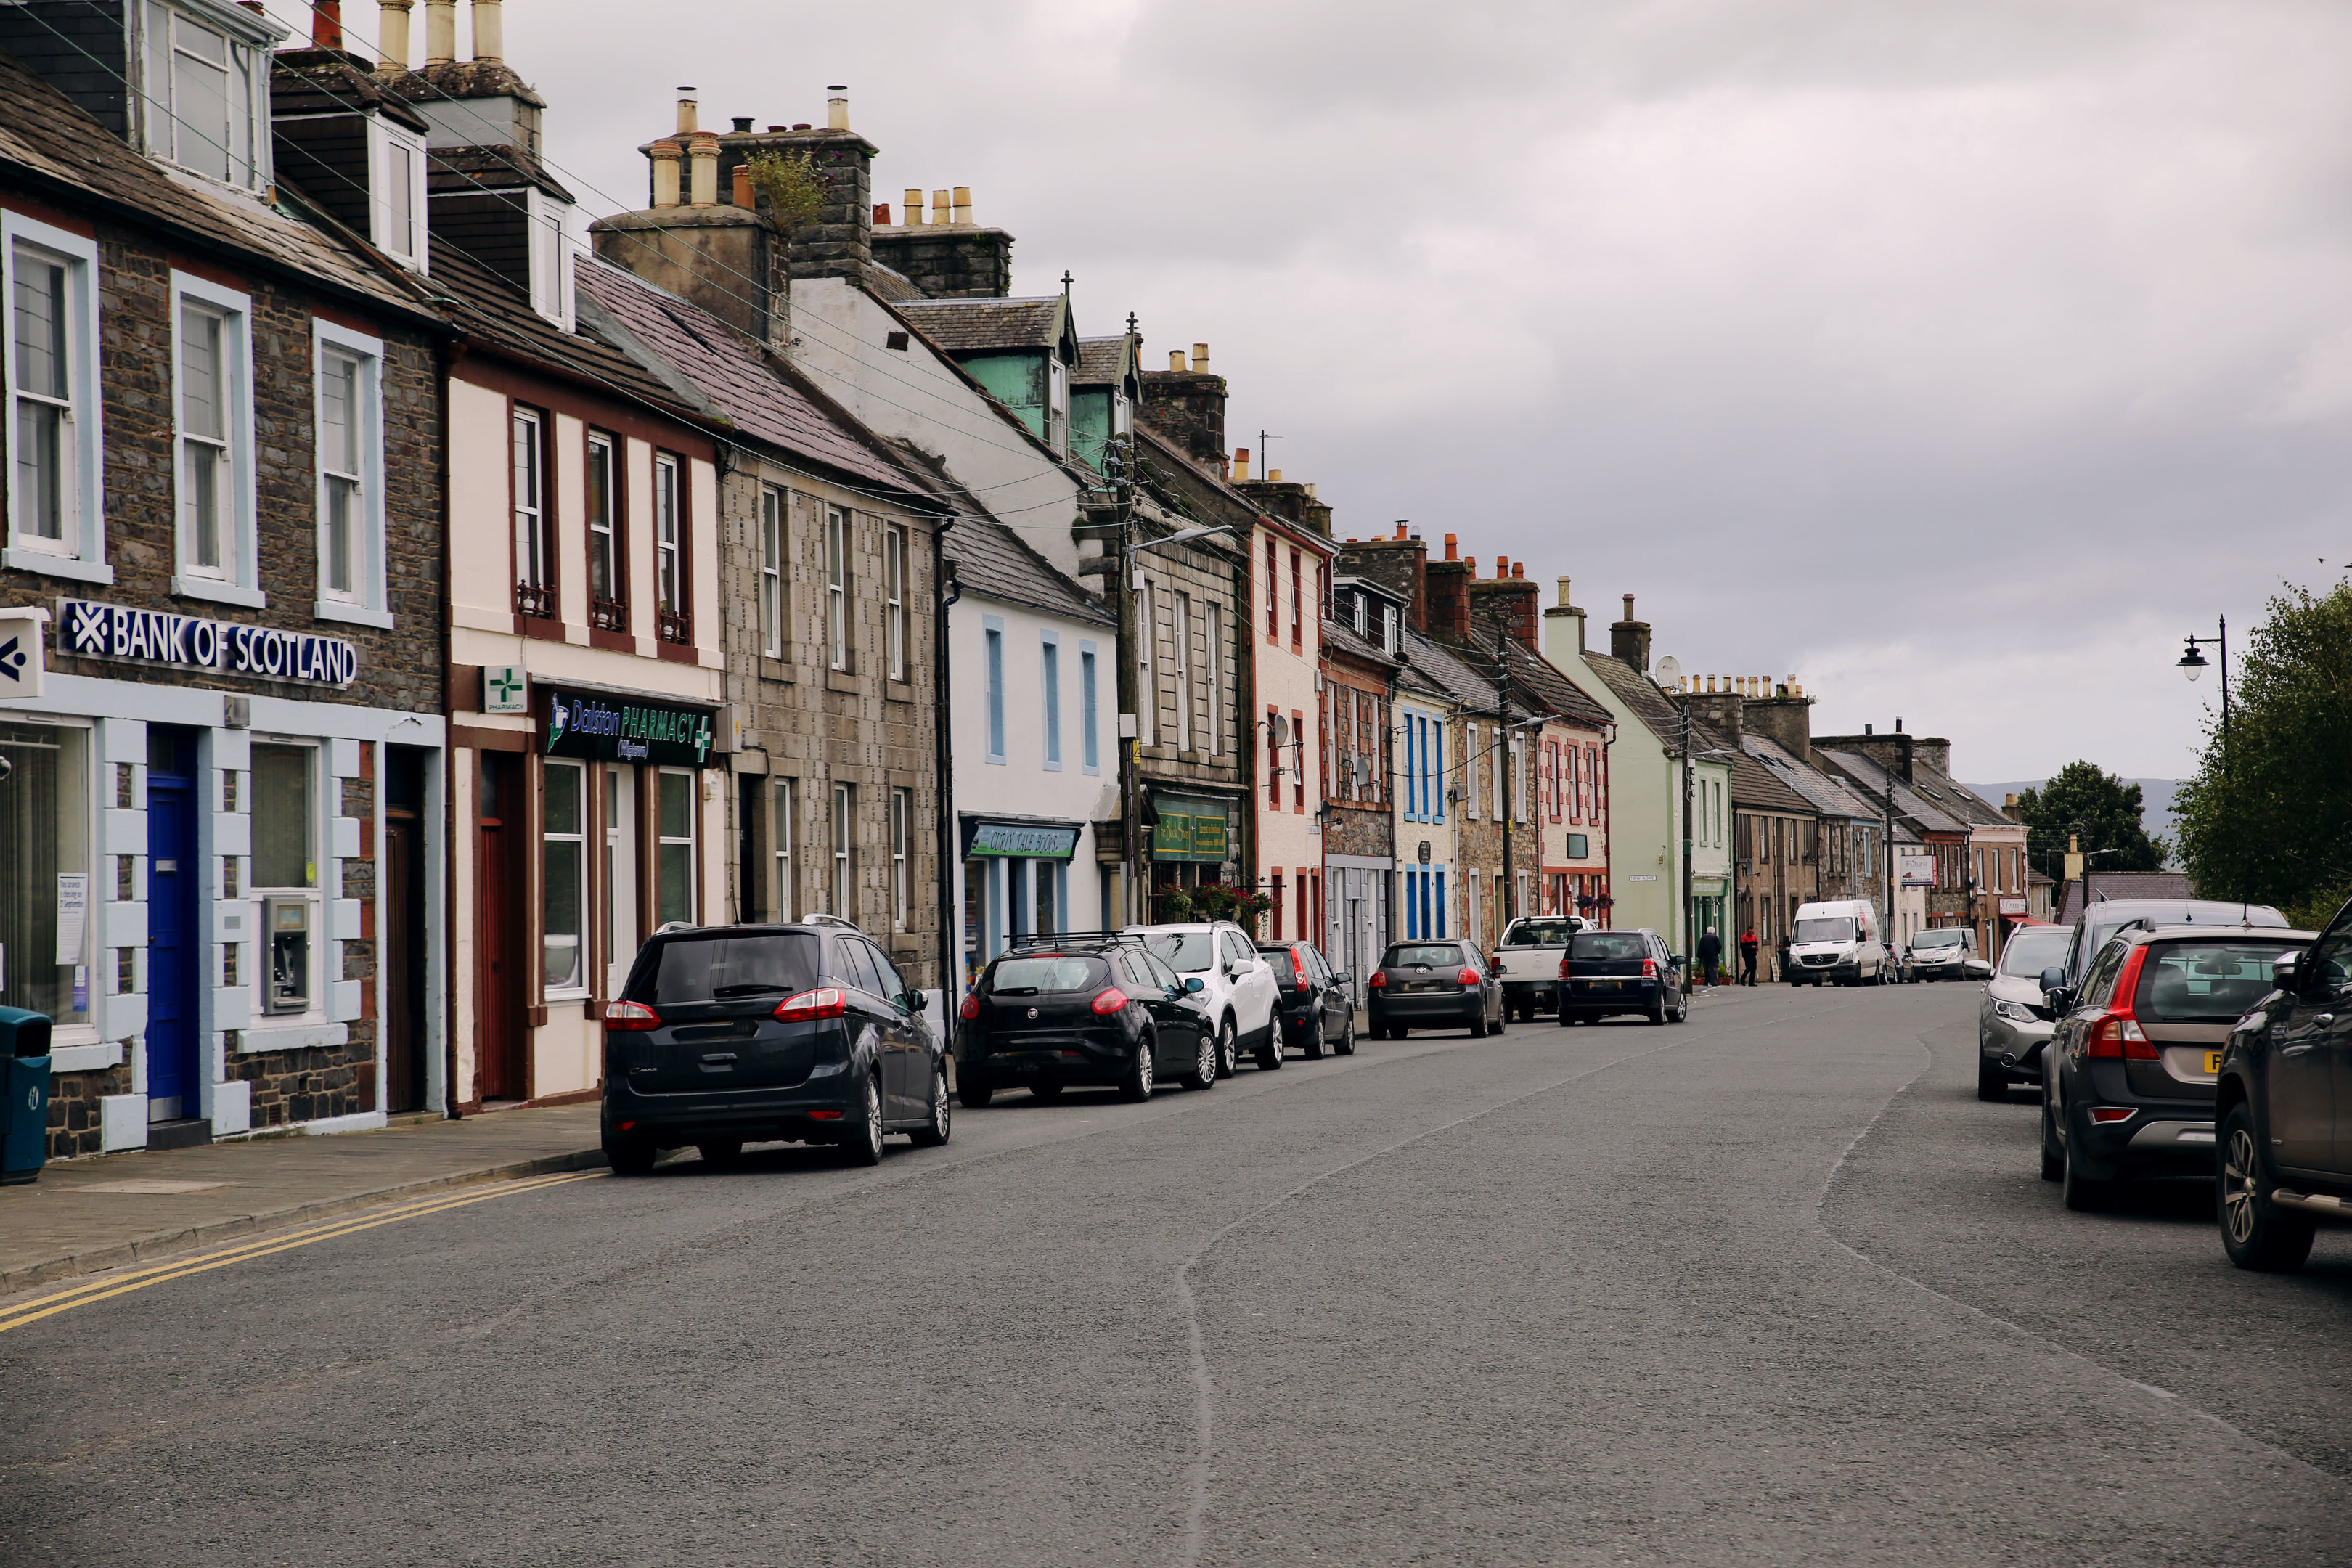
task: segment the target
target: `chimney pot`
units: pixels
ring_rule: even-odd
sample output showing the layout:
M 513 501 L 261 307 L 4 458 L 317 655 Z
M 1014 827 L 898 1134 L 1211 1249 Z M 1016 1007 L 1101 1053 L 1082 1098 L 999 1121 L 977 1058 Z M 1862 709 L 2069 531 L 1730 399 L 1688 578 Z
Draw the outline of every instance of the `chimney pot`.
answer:
M 698 132 L 690 139 L 688 149 L 690 179 L 689 195 L 690 205 L 696 207 L 709 207 L 718 205 L 718 168 L 719 141 L 716 133 Z
M 1570 577 L 1561 576 L 1556 579 L 1559 606 L 1562 608 L 1571 608 Z
M 936 226 L 947 226 L 950 221 L 950 192 L 943 188 L 932 192 L 932 206 L 930 223 Z
M 972 223 L 971 211 L 971 199 L 970 187 L 953 187 L 952 199 L 953 222 L 959 225 L 969 225 Z
M 809 122 L 795 122 L 789 129 L 794 132 L 807 131 L 814 128 Z
M 1869 736 L 1874 733 L 1874 728 L 1873 724 L 1866 722 L 1864 728 L 1864 732 L 1865 736 Z
M 1511 574 L 1514 580 L 1524 580 L 1524 561 L 1513 563 Z
M 405 71 L 408 68 L 411 13 L 414 0 L 381 0 L 379 27 L 380 71 Z
M 656 141 L 649 149 L 653 172 L 653 207 L 657 210 L 674 208 L 679 205 L 679 162 L 682 151 L 677 140 L 667 138 Z
M 1191 369 L 1193 374 L 1208 374 L 1210 367 L 1208 346 L 1205 342 L 1197 342 L 1192 345 Z
M 478 61 L 499 61 L 503 59 L 503 34 L 501 0 L 472 0 L 470 12 L 472 32 L 473 58 Z
M 740 163 L 732 166 L 730 174 L 730 194 L 732 205 L 748 211 L 755 207 L 755 198 L 750 178 L 750 167 L 748 163 Z
M 904 188 L 903 193 L 903 211 L 906 223 L 909 226 L 918 226 L 923 221 L 923 193 L 918 188 Z
M 1467 576 L 1471 579 L 1475 579 L 1477 575 L 1477 557 L 1465 557 L 1464 562 L 1467 569 Z
M 1449 532 L 1444 535 L 1444 557 L 1446 561 L 1458 561 L 1457 537 L 1454 533 Z
M 830 130 L 845 131 L 850 129 L 847 90 L 846 85 L 835 84 L 828 87 L 828 123 Z
M 454 64 L 456 59 L 456 23 L 455 0 L 425 0 L 425 65 Z
M 1276 469 L 1269 469 L 1266 475 L 1267 481 L 1271 483 L 1280 483 L 1282 479 L 1282 470 Z
M 313 47 L 321 49 L 341 50 L 344 47 L 341 0 L 314 0 L 311 34 Z
M 876 204 L 873 209 L 873 222 L 877 227 L 891 226 L 890 206 L 888 203 Z
M 1631 623 L 1634 618 L 1634 595 L 1627 594 L 1622 596 L 1623 607 L 1623 619 Z
M 1244 447 L 1236 447 L 1234 453 L 1233 470 L 1234 483 L 1247 482 L 1249 476 L 1249 450 Z
M 1186 369 L 1185 355 L 1181 350 L 1171 350 L 1170 354 L 1170 370 L 1171 374 L 1183 374 Z
M 750 134 L 753 128 L 752 117 L 745 116 L 733 116 L 731 120 L 731 134 Z
M 690 136 L 698 131 L 698 89 L 688 86 L 677 89 L 677 134 L 681 137 Z
M 1396 524 L 1395 538 L 1401 541 L 1407 539 L 1407 526 L 1405 522 L 1401 521 Z
M 789 131 L 791 127 L 784 124 L 772 124 L 766 127 L 768 133 L 780 133 Z

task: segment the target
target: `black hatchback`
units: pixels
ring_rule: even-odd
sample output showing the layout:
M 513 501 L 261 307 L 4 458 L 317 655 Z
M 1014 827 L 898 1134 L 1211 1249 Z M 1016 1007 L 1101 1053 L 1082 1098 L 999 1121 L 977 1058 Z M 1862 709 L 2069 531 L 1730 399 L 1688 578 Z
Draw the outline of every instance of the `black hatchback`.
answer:
M 1205 1006 L 1196 1000 L 1203 982 L 1181 978 L 1138 937 L 1104 933 L 1063 933 L 1023 939 L 990 962 L 959 1007 L 958 1090 L 966 1106 L 985 1107 L 998 1089 L 1024 1088 L 1038 1099 L 1053 1099 L 1071 1085 L 1113 1085 L 1129 1100 L 1149 1100 L 1161 1077 L 1172 1077 L 1192 1089 L 1207 1089 L 1215 1083 L 1219 1068 L 1216 1030 Z
M 924 1001 L 865 933 L 845 922 L 697 928 L 656 934 L 640 949 L 620 998 L 606 1006 L 603 1125 L 604 1148 L 616 1174 L 644 1174 L 663 1149 L 694 1144 L 713 1165 L 732 1164 L 746 1142 L 782 1140 L 836 1144 L 851 1163 L 878 1163 L 887 1132 L 906 1132 L 919 1144 L 943 1144 L 950 1134 L 945 1050 L 923 1019 Z
M 1642 928 L 1631 931 L 1582 931 L 1572 934 L 1559 966 L 1557 993 L 1559 1019 L 1561 1026 L 1622 1015 L 1639 1015 L 1655 1025 L 1684 1022 L 1688 1011 L 1680 956 L 1670 952 L 1656 931 Z
M 1501 974 L 1474 943 L 1457 940 L 1410 940 L 1392 943 L 1383 954 L 1381 965 L 1368 979 L 1370 1023 L 1375 1038 L 1403 1039 L 1412 1028 L 1467 1028 L 1473 1038 L 1503 1033 L 1506 1019 Z
M 1349 973 L 1334 971 L 1315 946 L 1300 940 L 1256 943 L 1256 952 L 1271 963 L 1277 992 L 1276 1016 L 1286 1047 L 1297 1047 L 1309 1060 L 1324 1058 L 1327 1049 L 1339 1056 L 1352 1055 L 1355 1048 L 1354 1005 Z

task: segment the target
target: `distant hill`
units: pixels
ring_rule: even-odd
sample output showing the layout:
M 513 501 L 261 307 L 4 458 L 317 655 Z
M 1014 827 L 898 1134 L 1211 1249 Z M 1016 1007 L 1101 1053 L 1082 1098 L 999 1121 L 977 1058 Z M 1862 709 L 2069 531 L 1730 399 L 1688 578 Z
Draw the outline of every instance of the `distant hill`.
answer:
M 2165 839 L 2168 843 L 2176 842 L 2172 808 L 2178 781 L 2168 779 L 2126 778 L 2124 783 L 2140 784 L 2143 794 L 2143 824 L 2152 837 Z M 1997 807 L 2002 806 L 2007 795 L 2042 787 L 2042 780 L 1987 784 L 1969 784 L 1966 786 Z

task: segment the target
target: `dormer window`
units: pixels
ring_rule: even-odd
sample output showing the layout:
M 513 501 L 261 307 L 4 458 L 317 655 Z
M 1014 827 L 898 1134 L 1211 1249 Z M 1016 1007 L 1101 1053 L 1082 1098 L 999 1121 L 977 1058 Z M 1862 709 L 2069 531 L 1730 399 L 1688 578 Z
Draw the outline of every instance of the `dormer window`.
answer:
M 573 327 L 570 248 L 563 226 L 571 206 L 534 188 L 528 192 L 528 220 L 530 300 L 532 310 L 570 332 Z
M 425 144 L 424 137 L 375 117 L 368 121 L 370 171 L 371 237 L 379 249 L 419 273 L 427 271 Z
M 268 45 L 280 30 L 213 0 L 184 0 L 179 5 L 147 0 L 141 9 L 142 113 L 143 148 L 149 154 L 214 180 L 255 190 L 268 183 L 268 142 L 260 121 L 268 102 Z
M 1066 455 L 1068 451 L 1070 369 L 1057 353 L 1048 354 L 1047 423 L 1047 442 L 1057 454 Z

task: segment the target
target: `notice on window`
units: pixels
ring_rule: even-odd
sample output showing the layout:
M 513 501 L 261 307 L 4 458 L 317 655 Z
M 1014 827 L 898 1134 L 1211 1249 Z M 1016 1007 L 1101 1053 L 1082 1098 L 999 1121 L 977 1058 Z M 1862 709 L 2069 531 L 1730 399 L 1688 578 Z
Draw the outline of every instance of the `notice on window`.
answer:
M 89 881 L 88 874 L 59 873 L 58 877 L 58 889 L 55 963 L 59 966 L 72 966 L 81 963 L 87 924 Z

